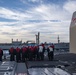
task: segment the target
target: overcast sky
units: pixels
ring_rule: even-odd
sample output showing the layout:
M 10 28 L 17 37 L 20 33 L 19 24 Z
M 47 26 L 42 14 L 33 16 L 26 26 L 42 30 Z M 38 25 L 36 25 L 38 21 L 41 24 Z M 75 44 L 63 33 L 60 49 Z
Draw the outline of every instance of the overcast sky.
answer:
M 76 0 L 0 0 L 0 43 L 12 42 L 11 41 L 12 37 L 14 40 L 18 39 L 24 41 L 22 42 L 26 42 L 28 40 L 35 40 L 36 37 L 35 36 L 39 31 L 40 33 L 40 41 L 43 42 L 57 42 L 57 38 L 59 34 L 60 40 L 62 42 L 69 42 L 69 29 L 72 16 L 73 12 L 76 11 Z

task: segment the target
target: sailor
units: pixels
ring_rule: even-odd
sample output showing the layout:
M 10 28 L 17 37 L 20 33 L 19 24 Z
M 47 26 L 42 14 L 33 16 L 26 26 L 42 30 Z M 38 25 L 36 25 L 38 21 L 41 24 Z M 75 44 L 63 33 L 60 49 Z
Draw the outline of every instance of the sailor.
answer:
M 39 46 L 40 45 L 36 46 L 36 59 L 39 60 Z
M 44 49 L 42 45 L 40 45 L 38 49 L 39 56 L 39 60 L 44 60 Z
M 34 46 L 33 49 L 33 60 L 36 60 L 37 56 L 37 46 Z
M 3 51 L 0 47 L 0 61 L 2 61 Z
M 10 57 L 10 61 L 14 61 L 15 59 L 15 54 L 14 56 L 15 51 L 13 47 L 11 47 L 9 51 Z
M 25 49 L 26 47 L 25 55 L 25 59 L 28 60 L 28 47 L 26 45 Z
M 21 51 L 19 47 L 17 47 L 16 50 L 16 60 L 17 62 L 21 61 Z
M 21 51 L 22 51 L 22 61 L 25 62 L 25 58 L 27 58 L 27 48 L 25 47 L 23 47 Z
M 44 59 L 44 55 L 45 49 L 45 45 L 43 45 L 43 61 Z
M 34 49 L 33 46 L 30 46 L 29 49 L 29 60 L 33 60 L 33 53 Z
M 52 45 L 48 47 L 47 52 L 48 52 L 48 56 L 49 60 L 53 60 L 54 55 L 53 51 L 54 53 L 54 45 L 52 43 Z
M 29 59 L 29 55 L 30 51 L 29 46 L 25 47 L 27 48 L 27 54 L 26 57 L 28 61 Z

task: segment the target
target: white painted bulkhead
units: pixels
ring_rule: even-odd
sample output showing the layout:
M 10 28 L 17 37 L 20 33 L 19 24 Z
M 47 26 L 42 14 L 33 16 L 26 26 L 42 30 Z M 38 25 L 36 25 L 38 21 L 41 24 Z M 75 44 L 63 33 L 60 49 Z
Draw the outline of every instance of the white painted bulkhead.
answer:
M 73 14 L 70 26 L 70 52 L 72 53 L 76 53 L 76 10 Z

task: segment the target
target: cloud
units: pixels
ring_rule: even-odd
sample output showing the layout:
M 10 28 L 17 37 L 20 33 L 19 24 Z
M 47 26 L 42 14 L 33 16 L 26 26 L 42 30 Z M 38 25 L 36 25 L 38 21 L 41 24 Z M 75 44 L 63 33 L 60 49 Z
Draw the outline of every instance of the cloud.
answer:
M 26 9 L 24 7 L 23 12 L 19 11 L 20 10 L 15 10 L 2 7 L 0 7 L 0 17 L 3 18 L 7 19 L 16 20 L 11 22 L 6 21 L 4 22 L 0 22 L 0 34 L 1 38 L 4 37 L 2 38 L 6 37 L 8 39 L 12 38 L 17 39 L 15 38 L 23 39 L 23 41 L 29 40 L 31 38 L 33 40 L 35 40 L 35 33 L 36 35 L 39 31 L 40 33 L 40 40 L 41 42 L 45 41 L 49 42 L 49 41 L 53 42 L 57 42 L 57 38 L 59 34 L 61 41 L 68 42 L 69 40 L 69 29 L 71 18 L 73 11 L 75 11 L 76 10 L 75 5 L 76 1 L 74 1 L 68 0 L 64 5 L 60 7 L 60 6 L 56 4 L 57 5 L 53 4 L 41 4 L 34 7 L 29 7 L 28 10 L 24 10 Z M 37 0 L 29 0 L 32 2 L 36 2 Z M 24 3 L 28 1 L 24 0 L 20 0 L 24 2 Z M 41 0 L 38 0 L 39 1 Z
M 68 0 L 68 2 L 66 2 L 63 8 L 69 12 L 70 13 L 72 13 L 76 11 L 76 0 Z
M 62 19 L 62 21 L 67 19 L 67 17 L 66 17 L 68 14 L 69 13 L 65 11 L 57 5 L 50 5 L 48 4 L 46 5 L 43 4 L 39 6 L 32 9 L 29 9 L 27 12 L 33 16 L 29 19 L 43 20 L 50 20 L 51 21 L 56 20 L 59 21 L 57 20 L 61 21 Z
M 7 9 L 2 7 L 0 7 L 0 17 L 7 19 L 20 20 L 27 19 L 25 18 L 30 18 L 31 16 L 26 13 L 24 13 L 14 10 Z
M 44 1 L 42 0 L 27 0 L 30 2 L 34 2 L 32 3 L 38 2 L 42 3 Z
M 4 32 L 1 33 L 4 35 L 15 35 L 16 33 Z
M 24 0 L 20 0 L 22 3 L 27 4 L 28 2 L 37 3 L 41 3 L 45 0 L 26 0 L 28 1 Z

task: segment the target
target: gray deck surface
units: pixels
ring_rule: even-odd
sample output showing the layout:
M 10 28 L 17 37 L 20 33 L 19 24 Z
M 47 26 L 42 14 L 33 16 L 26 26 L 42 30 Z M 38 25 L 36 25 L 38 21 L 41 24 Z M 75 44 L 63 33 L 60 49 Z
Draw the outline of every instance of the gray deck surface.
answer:
M 0 75 L 15 75 L 16 63 L 16 62 L 5 61 L 1 63 L 3 64 L 0 65 Z
M 32 68 L 30 69 L 35 68 L 49 68 L 53 67 L 51 68 L 56 67 L 60 68 L 65 71 L 66 71 L 71 74 L 74 75 L 72 74 L 76 75 L 76 54 L 66 53 L 68 54 L 64 54 L 56 55 L 54 56 L 54 60 L 53 61 L 49 61 L 47 57 L 46 56 L 44 61 L 27 61 L 28 69 L 29 69 Z M 50 74 L 49 73 L 49 75 L 50 75 Z
M 16 71 L 17 75 L 19 73 L 27 73 L 27 69 L 25 63 L 17 63 L 17 67 Z
M 76 54 L 67 53 L 67 54 L 59 54 L 59 55 L 56 55 L 54 56 L 54 60 L 53 61 L 49 61 L 47 57 L 46 56 L 44 61 L 27 61 L 28 62 L 22 63 L 21 61 L 20 63 L 17 63 L 16 73 L 15 74 L 17 75 L 20 74 L 20 75 L 27 75 L 27 71 L 30 72 L 29 74 L 31 73 L 31 75 L 33 75 L 32 73 L 36 73 L 37 75 L 39 74 L 38 72 L 41 70 L 41 75 L 43 74 L 43 75 L 46 75 L 46 74 L 45 74 L 46 72 L 44 71 L 46 69 L 48 72 L 50 71 L 53 70 L 52 68 L 59 68 L 65 71 L 64 71 L 69 73 L 73 75 L 76 75 Z M 49 73 L 49 74 L 47 74 L 47 75 L 52 75 Z M 59 74 L 62 75 L 62 74 Z M 27 67 L 26 67 L 27 66 Z M 49 68 L 49 69 L 48 69 Z M 38 70 L 38 71 L 37 71 Z M 36 71 L 37 71 L 37 72 Z M 43 72 L 42 72 L 43 71 Z M 38 74 L 37 73 L 38 73 Z M 35 75 L 35 74 L 34 75 Z M 55 74 L 54 74 L 55 75 Z M 63 74 L 64 75 L 64 74 Z
M 67 72 L 59 68 L 30 68 L 32 69 L 28 69 L 30 75 L 72 75 Z

